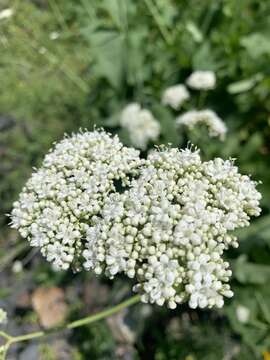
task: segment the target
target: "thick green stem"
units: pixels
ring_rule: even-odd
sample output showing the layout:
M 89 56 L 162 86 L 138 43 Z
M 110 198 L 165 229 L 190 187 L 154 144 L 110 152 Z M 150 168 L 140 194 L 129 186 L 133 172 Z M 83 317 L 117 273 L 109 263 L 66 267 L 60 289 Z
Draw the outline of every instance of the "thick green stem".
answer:
M 40 331 L 18 336 L 12 336 L 2 331 L 1 330 L 0 335 L 7 340 L 6 345 L 6 352 L 10 345 L 14 343 L 31 340 L 37 338 L 45 336 L 55 332 L 67 329 L 71 329 L 86 325 L 108 317 L 118 312 L 123 309 L 128 307 L 140 301 L 140 295 L 136 295 L 119 304 L 112 307 L 104 310 L 96 314 L 74 321 L 60 327 L 48 330 L 49 331 Z
M 10 340 L 13 338 L 11 336 L 2 331 L 0 331 L 0 337 L 2 337 L 6 339 L 6 340 Z

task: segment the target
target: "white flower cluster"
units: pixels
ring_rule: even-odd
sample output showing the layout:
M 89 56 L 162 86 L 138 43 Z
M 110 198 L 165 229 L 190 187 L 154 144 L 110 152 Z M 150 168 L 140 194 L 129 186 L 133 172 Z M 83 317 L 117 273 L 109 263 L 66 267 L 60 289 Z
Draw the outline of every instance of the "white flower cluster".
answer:
M 194 71 L 188 78 L 186 82 L 189 87 L 196 90 L 211 90 L 215 88 L 216 84 L 216 77 L 214 72 L 210 71 Z
M 227 127 L 221 118 L 213 111 L 209 109 L 202 110 L 190 110 L 181 115 L 176 118 L 176 123 L 180 126 L 184 125 L 189 129 L 193 129 L 198 124 L 203 123 L 207 126 L 208 132 L 210 137 L 217 137 L 221 140 L 224 140 L 227 132 Z M 162 97 L 162 104 L 171 106 L 171 107 L 176 110 L 180 108 L 186 100 L 190 99 L 190 95 L 183 83 L 170 87 L 165 90 Z M 214 73 L 210 71 L 194 71 L 188 78 L 186 82 L 189 87 L 199 90 L 205 90 L 214 89 L 216 82 L 216 77 Z
M 168 105 L 172 107 L 173 109 L 177 110 L 181 107 L 184 102 L 190 98 L 190 95 L 188 91 L 184 85 L 180 84 L 169 87 L 165 90 L 162 97 L 162 102 L 164 105 Z
M 131 182 L 131 188 L 120 194 L 110 194 L 95 225 L 89 227 L 87 235 L 88 249 L 83 252 L 85 259 L 84 267 L 88 270 L 92 269 L 98 274 L 103 272 L 110 278 L 122 272 L 137 282 L 133 291 L 140 292 L 142 302 L 155 303 L 159 305 L 167 304 L 169 308 L 175 308 L 177 304 L 188 301 L 190 308 L 223 307 L 223 297 L 231 297 L 233 293 L 227 283 L 231 275 L 228 262 L 223 260 L 223 252 L 230 246 L 237 246 L 237 238 L 229 233 L 236 228 L 248 226 L 250 216 L 258 216 L 260 212 L 259 203 L 260 195 L 249 177 L 241 175 L 231 161 L 224 161 L 218 158 L 208 162 L 201 161 L 198 151 L 170 149 L 151 152 L 140 172 L 140 176 Z
M 238 305 L 236 308 L 236 317 L 238 321 L 244 324 L 248 322 L 250 318 L 250 309 L 243 305 Z
M 120 124 L 128 131 L 131 142 L 135 147 L 145 150 L 149 141 L 153 141 L 157 140 L 160 134 L 160 126 L 156 119 L 155 119 L 150 111 L 146 109 L 142 109 L 138 103 L 130 103 L 123 109 L 120 120 Z
M 8 19 L 9 18 L 14 14 L 14 10 L 11 8 L 7 8 L 1 11 L 0 12 L 0 20 L 4 19 Z
M 7 315 L 6 311 L 4 311 L 1 307 L 0 309 L 0 324 L 6 324 L 7 322 Z
M 192 110 L 187 112 L 177 118 L 176 122 L 178 126 L 185 126 L 189 129 L 193 129 L 196 125 L 200 124 L 204 124 L 207 126 L 210 137 L 219 137 L 223 141 L 227 132 L 227 128 L 225 124 L 219 116 L 212 110 L 207 109 L 202 111 Z
M 236 166 L 230 161 L 224 161 L 218 158 L 212 161 L 202 162 L 198 151 L 161 148 L 152 152 L 146 160 L 140 160 L 138 151 L 124 147 L 116 137 L 112 137 L 103 132 L 84 132 L 64 139 L 45 157 L 42 167 L 34 173 L 27 183 L 14 207 L 12 214 L 12 226 L 18 229 L 23 237 L 28 238 L 32 246 L 40 247 L 43 255 L 58 268 L 66 269 L 72 264 L 80 270 L 81 266 L 98 274 L 102 273 L 111 278 L 120 273 L 124 273 L 135 281 L 134 291 L 140 293 L 142 301 L 175 308 L 177 304 L 187 301 L 192 308 L 219 307 L 223 305 L 223 297 L 233 296 L 228 283 L 231 273 L 228 262 L 223 260 L 223 252 L 230 246 L 237 246 L 237 239 L 230 232 L 236 228 L 248 226 L 251 216 L 258 216 L 260 212 L 259 204 L 260 196 L 249 177 L 239 174 Z
M 132 148 L 123 147 L 117 136 L 113 137 L 102 131 L 82 132 L 66 138 L 59 142 L 55 147 L 45 158 L 41 168 L 34 173 L 27 183 L 19 197 L 19 201 L 15 202 L 11 217 L 11 223 L 12 227 L 19 229 L 20 234 L 29 240 L 31 246 L 40 247 L 42 253 L 56 268 L 67 269 L 72 262 L 75 266 L 80 259 L 81 253 L 84 249 L 85 237 L 94 218 L 99 216 L 105 200 L 110 193 L 117 191 L 117 186 L 127 186 L 130 181 L 129 177 L 137 174 L 141 162 L 138 151 Z

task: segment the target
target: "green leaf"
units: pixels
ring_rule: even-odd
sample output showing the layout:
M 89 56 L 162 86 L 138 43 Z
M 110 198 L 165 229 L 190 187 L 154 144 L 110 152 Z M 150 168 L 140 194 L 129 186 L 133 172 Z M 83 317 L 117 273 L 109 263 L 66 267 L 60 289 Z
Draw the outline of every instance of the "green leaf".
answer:
M 172 116 L 170 111 L 166 108 L 160 104 L 156 103 L 155 102 L 152 109 L 156 119 L 158 119 L 160 123 L 161 129 L 162 139 L 161 143 L 166 144 L 164 145 L 170 144 L 173 146 L 178 146 L 179 143 L 181 138 L 176 128 L 176 124 L 175 120 Z
M 106 78 L 111 85 L 116 88 L 119 88 L 122 83 L 123 78 L 124 60 L 124 37 L 121 33 L 114 31 L 98 31 L 93 33 L 89 40 L 92 45 L 93 55 L 95 59 L 95 65 L 93 71 L 97 77 L 98 76 Z
M 196 70 L 213 70 L 213 71 L 217 69 L 217 64 L 212 52 L 212 50 L 209 43 L 205 41 L 198 49 L 195 53 L 192 60 L 193 68 Z
M 145 81 L 151 77 L 151 68 L 147 62 L 145 56 L 145 52 L 141 51 L 141 50 L 144 45 L 145 41 L 147 41 L 148 34 L 146 28 L 142 28 L 135 32 L 130 32 L 127 39 L 128 43 L 127 58 L 126 57 L 127 67 L 127 80 L 129 85 L 133 85 L 142 86 Z
M 252 89 L 257 83 L 263 79 L 263 76 L 260 72 L 252 77 L 251 78 L 235 82 L 228 85 L 227 90 L 230 94 L 236 94 L 246 92 Z
M 266 55 L 270 56 L 270 41 L 269 36 L 267 36 L 261 33 L 254 33 L 252 34 L 242 38 L 240 42 L 242 46 L 246 49 L 248 53 L 251 58 L 256 59 L 261 56 Z
M 260 285 L 267 284 L 270 280 L 270 266 L 265 265 L 261 264 L 257 264 L 249 262 L 247 262 L 246 257 L 245 255 L 241 255 L 233 264 L 233 270 L 234 276 L 240 283 L 245 284 L 249 284 Z
M 240 230 L 235 231 L 236 236 L 241 240 L 245 240 L 247 238 L 259 236 L 263 235 L 265 236 L 269 236 L 269 240 L 270 238 L 270 215 L 266 215 L 261 217 L 257 220 L 253 221 L 250 226 L 243 229 L 238 229 Z
M 121 27 L 122 25 L 121 12 L 121 1 L 115 0 L 103 0 L 101 3 L 104 8 L 109 14 L 114 22 L 118 27 Z

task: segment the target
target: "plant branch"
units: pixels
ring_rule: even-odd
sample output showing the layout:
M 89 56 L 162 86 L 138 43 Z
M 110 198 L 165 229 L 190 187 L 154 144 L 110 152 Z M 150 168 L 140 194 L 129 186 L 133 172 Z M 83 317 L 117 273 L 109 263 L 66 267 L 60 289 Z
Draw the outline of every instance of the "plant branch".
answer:
M 110 316 L 118 312 L 122 309 L 130 306 L 140 301 L 140 295 L 136 295 L 121 303 L 110 308 L 93 315 L 75 321 L 70 323 L 66 326 L 69 329 L 71 329 L 79 327 L 99 320 Z
M 12 336 L 8 334 L 3 331 L 0 331 L 0 336 L 7 340 L 6 344 L 3 346 L 5 347 L 4 354 L 5 355 L 8 349 L 12 344 L 16 343 L 30 340 L 48 335 L 58 331 L 61 331 L 67 329 L 71 329 L 83 326 L 100 320 L 108 317 L 118 312 L 123 309 L 128 307 L 140 301 L 140 295 L 136 295 L 110 308 L 104 310 L 96 314 L 71 322 L 60 327 L 57 327 L 49 330 L 39 331 L 17 336 Z

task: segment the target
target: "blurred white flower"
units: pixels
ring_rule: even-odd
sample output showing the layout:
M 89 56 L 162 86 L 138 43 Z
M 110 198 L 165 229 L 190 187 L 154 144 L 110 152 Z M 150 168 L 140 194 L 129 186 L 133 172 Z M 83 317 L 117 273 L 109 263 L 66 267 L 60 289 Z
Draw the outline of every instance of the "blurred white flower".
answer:
M 12 272 L 14 273 L 18 273 L 22 272 L 23 268 L 23 265 L 21 261 L 18 260 L 14 261 L 14 262 L 12 266 Z
M 60 35 L 59 32 L 53 31 L 55 32 L 51 32 L 49 36 L 51 40 L 57 40 L 55 39 L 59 38 Z
M 179 85 L 172 86 L 166 89 L 163 94 L 162 97 L 162 102 L 164 105 L 168 105 L 172 107 L 172 108 L 176 110 L 180 108 L 185 101 L 190 98 L 189 92 L 185 86 L 181 84 L 177 84 Z
M 0 324 L 6 324 L 7 322 L 7 315 L 6 311 L 4 311 L 1 307 L 0 309 Z
M 47 51 L 48 50 L 44 47 L 40 47 L 38 51 L 40 54 L 44 55 Z
M 122 127 L 127 129 L 132 145 L 143 150 L 145 150 L 149 141 L 153 141 L 157 140 L 160 134 L 160 126 L 158 122 L 154 117 L 150 111 L 146 109 L 142 109 L 138 103 L 130 103 L 123 109 L 120 120 Z
M 238 305 L 236 308 L 236 315 L 239 322 L 243 323 L 247 323 L 250 317 L 250 311 L 247 307 L 242 305 Z
M 215 88 L 216 82 L 216 77 L 214 72 L 210 71 L 195 71 L 190 75 L 186 81 L 187 85 L 191 88 L 198 90 L 210 90 Z
M 12 8 L 8 8 L 6 9 L 5 9 L 1 11 L 0 12 L 0 20 L 9 18 L 14 14 L 14 10 Z
M 222 140 L 224 140 L 227 132 L 227 128 L 225 124 L 219 116 L 213 111 L 209 109 L 201 110 L 202 111 L 192 110 L 187 112 L 177 118 L 176 122 L 178 126 L 185 126 L 190 129 L 193 129 L 196 125 L 200 124 L 204 124 L 207 126 L 210 137 L 218 137 Z

